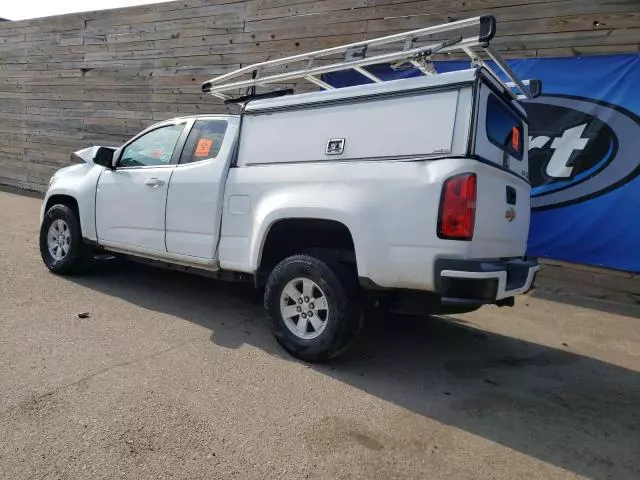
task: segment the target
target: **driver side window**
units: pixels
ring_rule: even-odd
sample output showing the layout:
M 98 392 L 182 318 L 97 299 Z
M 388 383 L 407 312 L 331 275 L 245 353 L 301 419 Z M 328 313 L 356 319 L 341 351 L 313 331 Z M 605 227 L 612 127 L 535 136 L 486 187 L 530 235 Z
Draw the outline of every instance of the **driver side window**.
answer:
M 118 166 L 123 167 L 157 166 L 168 165 L 171 161 L 174 150 L 185 125 L 185 123 L 174 125 L 169 125 L 153 130 L 139 138 L 130 144 L 123 150 Z

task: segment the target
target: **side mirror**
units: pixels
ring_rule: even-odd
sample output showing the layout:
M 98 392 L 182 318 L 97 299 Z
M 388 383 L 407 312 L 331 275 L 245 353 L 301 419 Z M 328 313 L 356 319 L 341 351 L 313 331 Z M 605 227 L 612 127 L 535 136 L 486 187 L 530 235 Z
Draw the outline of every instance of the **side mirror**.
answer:
M 94 163 L 113 170 L 114 149 L 106 147 L 99 147 L 97 150 L 93 160 Z

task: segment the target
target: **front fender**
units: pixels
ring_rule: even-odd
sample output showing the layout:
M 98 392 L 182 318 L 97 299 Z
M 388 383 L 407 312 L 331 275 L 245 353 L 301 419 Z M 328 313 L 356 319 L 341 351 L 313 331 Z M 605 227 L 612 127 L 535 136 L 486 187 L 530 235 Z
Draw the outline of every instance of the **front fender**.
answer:
M 47 205 L 52 197 L 59 195 L 74 198 L 78 206 L 79 217 L 83 238 L 97 242 L 95 215 L 95 203 L 97 183 L 103 167 L 93 164 L 85 163 L 66 167 L 58 171 L 52 178 L 43 203 L 40 216 L 40 223 L 42 223 Z

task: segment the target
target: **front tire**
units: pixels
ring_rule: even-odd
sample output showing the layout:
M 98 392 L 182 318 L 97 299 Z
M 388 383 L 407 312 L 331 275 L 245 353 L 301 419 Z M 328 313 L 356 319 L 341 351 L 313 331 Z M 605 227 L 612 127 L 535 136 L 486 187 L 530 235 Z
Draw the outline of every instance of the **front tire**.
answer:
M 39 244 L 41 256 L 48 269 L 57 274 L 63 275 L 83 272 L 89 267 L 92 257 L 92 249 L 84 243 L 78 217 L 75 212 L 66 205 L 60 204 L 52 206 L 46 213 L 40 229 Z
M 310 362 L 326 361 L 345 351 L 357 337 L 362 325 L 363 316 L 360 306 L 357 282 L 340 263 L 323 260 L 307 255 L 296 255 L 285 259 L 274 268 L 268 279 L 265 291 L 264 306 L 272 332 L 280 345 L 294 357 Z

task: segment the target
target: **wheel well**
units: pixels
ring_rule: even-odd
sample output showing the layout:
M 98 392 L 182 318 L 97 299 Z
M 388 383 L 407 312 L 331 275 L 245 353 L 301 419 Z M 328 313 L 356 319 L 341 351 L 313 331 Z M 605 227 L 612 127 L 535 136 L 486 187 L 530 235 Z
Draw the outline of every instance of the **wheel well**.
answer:
M 298 219 L 281 219 L 271 226 L 264 242 L 258 269 L 258 284 L 262 282 L 279 262 L 288 256 L 311 251 L 320 252 L 333 255 L 342 262 L 351 264 L 354 269 L 356 265 L 355 247 L 351 233 L 345 225 L 336 221 L 321 219 Z
M 79 209 L 78 204 L 76 199 L 70 196 L 66 195 L 52 195 L 48 200 L 45 209 L 45 213 L 53 206 L 59 204 L 65 205 L 71 209 L 76 215 L 78 219 L 80 218 L 79 213 Z

